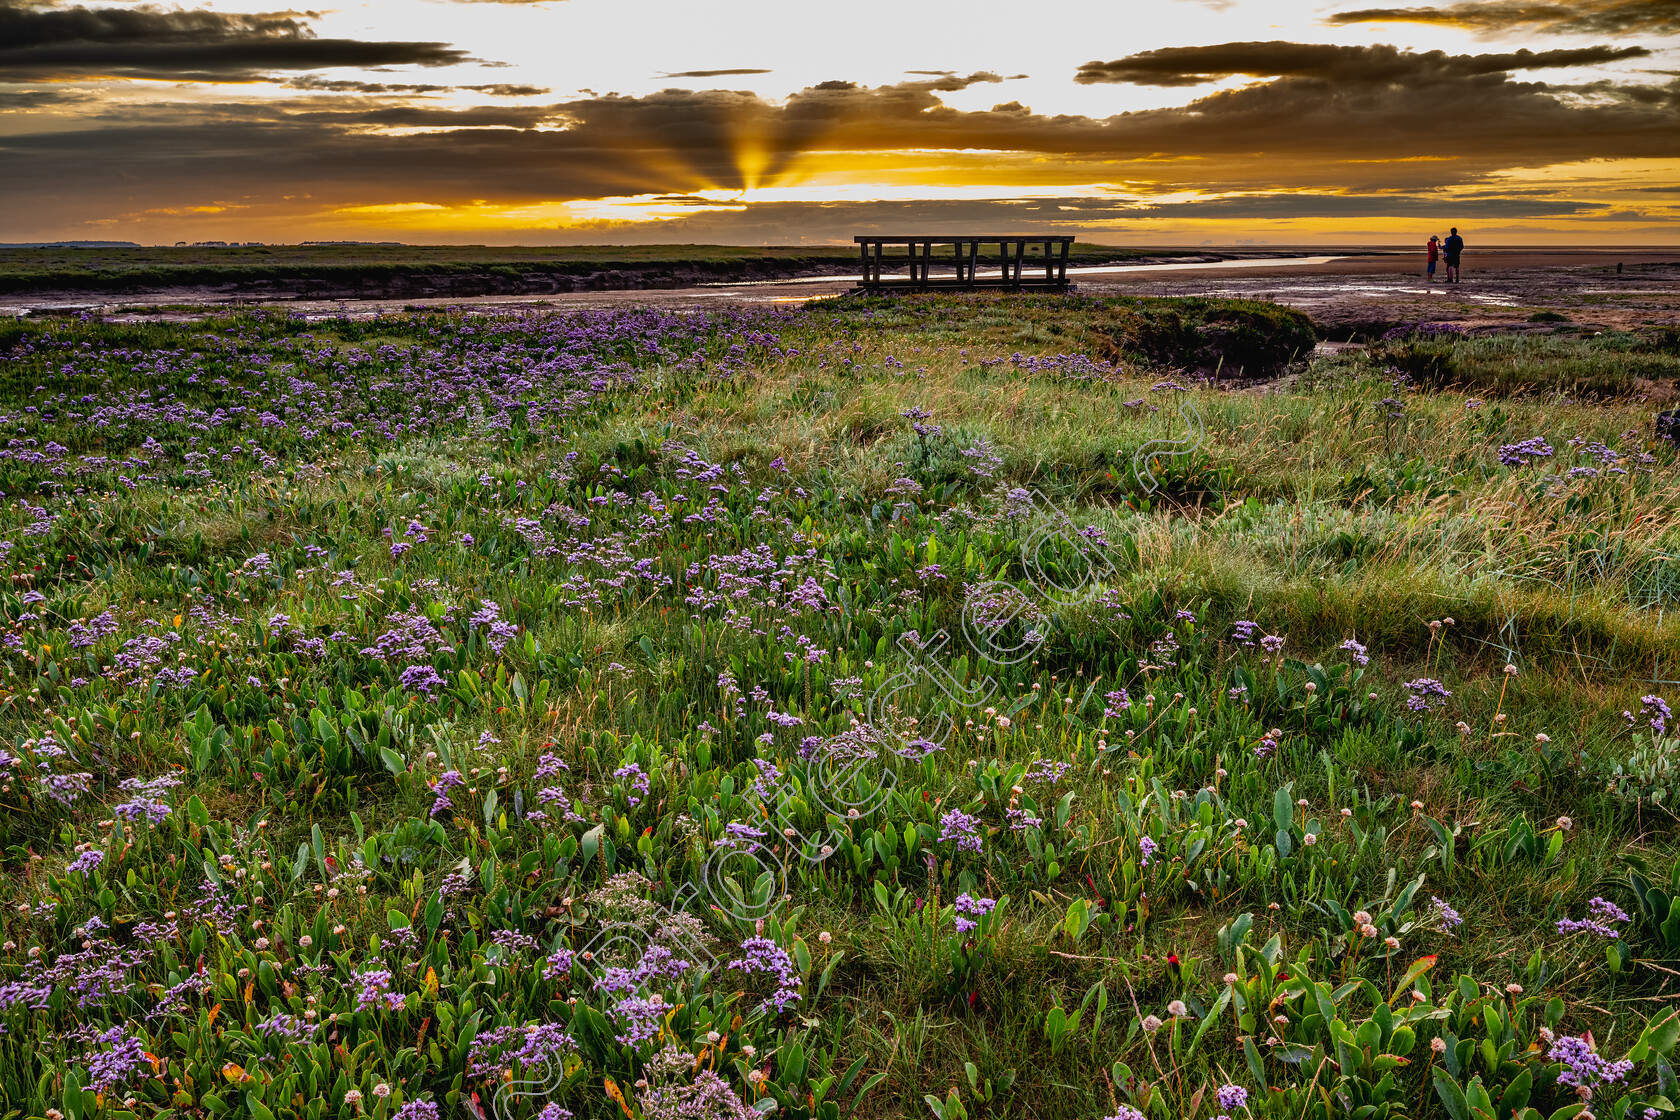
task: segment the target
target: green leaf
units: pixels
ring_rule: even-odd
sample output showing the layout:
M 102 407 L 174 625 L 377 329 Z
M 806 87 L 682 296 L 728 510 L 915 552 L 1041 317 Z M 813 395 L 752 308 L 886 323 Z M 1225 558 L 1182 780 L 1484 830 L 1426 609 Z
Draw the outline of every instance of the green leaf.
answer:
M 274 1113 L 258 1099 L 254 1093 L 248 1091 L 245 1095 L 246 1104 L 254 1120 L 275 1120 Z
M 1260 1052 L 1255 1047 L 1255 1039 L 1245 1038 L 1243 1042 L 1243 1060 L 1248 1062 L 1248 1074 L 1262 1090 L 1267 1084 L 1265 1077 L 1265 1064 L 1260 1059 Z
M 62 1100 L 70 1120 L 82 1120 L 82 1088 L 77 1070 L 72 1069 L 65 1072 Z
M 1680 1040 L 1680 1013 L 1670 1009 L 1665 1015 L 1647 1025 L 1637 1043 L 1627 1056 L 1639 1064 L 1645 1062 L 1652 1053 L 1666 1057 Z
M 580 849 L 582 866 L 586 868 L 594 859 L 599 850 L 604 833 L 605 821 L 585 833 L 581 839 Z
M 1411 985 L 1419 976 L 1432 969 L 1437 961 L 1437 956 L 1432 954 L 1421 958 L 1411 964 L 1395 987 L 1389 1001 L 1392 1004 L 1397 996 Z
M 1185 1055 L 1186 1059 L 1194 1055 L 1211 1025 L 1218 1020 L 1222 1012 L 1230 1001 L 1234 985 L 1227 984 L 1213 1007 L 1202 1019 Z
M 1433 1081 L 1437 1095 L 1452 1120 L 1475 1120 L 1471 1114 L 1468 1100 L 1456 1081 L 1444 1070 L 1436 1068 L 1433 1073 Z
M 1274 828 L 1280 831 L 1290 829 L 1293 824 L 1294 803 L 1292 797 L 1292 782 L 1280 788 L 1274 796 L 1274 805 L 1273 822 Z
M 1526 1107 L 1530 1096 L 1533 1078 L 1532 1071 L 1525 1069 L 1511 1081 L 1500 1098 L 1497 1115 L 1508 1116 Z

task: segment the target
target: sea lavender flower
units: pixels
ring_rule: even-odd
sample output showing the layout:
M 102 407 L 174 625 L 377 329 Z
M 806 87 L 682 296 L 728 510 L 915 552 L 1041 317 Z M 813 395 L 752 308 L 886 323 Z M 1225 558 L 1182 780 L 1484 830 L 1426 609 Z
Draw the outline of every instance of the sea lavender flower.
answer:
M 1042 827 L 1043 821 L 1041 817 L 1034 816 L 1026 810 L 1017 808 L 1007 808 L 1006 815 L 1011 831 L 1024 831 L 1029 828 Z
M 1255 639 L 1260 629 L 1257 623 L 1247 620 L 1238 620 L 1233 625 L 1232 640 L 1246 647 L 1252 648 L 1255 643 Z
M 1158 849 L 1158 843 L 1146 835 L 1139 838 L 1138 844 L 1140 860 L 1140 868 L 1149 866 L 1153 857 Z
M 1121 713 L 1130 709 L 1131 703 L 1127 692 L 1124 688 L 1105 693 L 1105 702 L 1103 714 L 1104 718 L 1117 718 Z
M 431 665 L 412 665 L 405 668 L 399 676 L 399 684 L 403 689 L 429 696 L 436 690 L 446 687 L 447 683 Z
M 634 1046 L 658 1036 L 665 1017 L 671 1009 L 661 994 L 655 993 L 645 998 L 633 997 L 621 1001 L 611 1009 L 611 1014 L 624 1025 L 624 1033 L 615 1037 L 621 1045 Z
M 650 779 L 637 763 L 630 763 L 613 771 L 613 776 L 622 781 L 626 781 L 629 787 L 626 794 L 628 804 L 632 807 L 639 805 L 650 790 Z
M 1412 681 L 1405 682 L 1405 686 L 1411 693 L 1407 701 L 1408 709 L 1414 711 L 1428 711 L 1438 701 L 1446 699 L 1452 695 L 1440 681 L 1428 678 L 1419 678 Z
M 710 1069 L 704 1068 L 691 1053 L 674 1045 L 668 1045 L 645 1066 L 643 1079 L 638 1081 L 637 1112 L 650 1120 L 754 1120 L 764 1114 L 743 1104 L 729 1084 Z M 536 1120 L 560 1120 L 540 1114 Z
M 979 852 L 983 850 L 983 840 L 980 834 L 980 822 L 978 818 L 958 810 L 954 809 L 941 816 L 941 831 L 938 838 L 939 842 L 956 841 L 957 851 L 966 851 Z
M 1267 635 L 1261 638 L 1260 643 L 1263 648 L 1267 653 L 1275 655 L 1281 650 L 1284 645 L 1286 640 L 1283 636 L 1275 635 Z
M 1665 734 L 1668 720 L 1672 718 L 1673 713 L 1663 698 L 1653 694 L 1641 697 L 1642 710 L 1641 715 L 1648 720 L 1650 727 L 1659 734 Z
M 95 1047 L 109 1047 L 105 1049 L 91 1048 L 84 1056 L 89 1076 L 89 1087 L 97 1093 L 105 1093 L 125 1083 L 138 1072 L 149 1067 L 142 1041 L 132 1035 L 123 1026 L 116 1026 L 96 1036 L 94 1040 Z
M 1352 660 L 1359 666 L 1366 666 L 1369 661 L 1367 647 L 1353 638 L 1349 638 L 1343 642 L 1339 648 L 1349 653 Z
M 1216 1095 L 1220 1108 L 1227 1113 L 1233 1112 L 1246 1107 L 1248 1092 L 1246 1088 L 1235 1084 L 1226 1084 L 1216 1089 Z
M 728 967 L 750 973 L 761 972 L 771 976 L 775 983 L 775 992 L 759 1005 L 762 1010 L 773 1006 L 778 1013 L 785 1012 L 791 1003 L 801 1000 L 802 977 L 787 952 L 773 942 L 763 937 L 752 937 L 741 942 L 742 957 L 729 962 Z
M 1557 932 L 1566 934 L 1584 932 L 1609 939 L 1619 938 L 1620 932 L 1612 923 L 1628 922 L 1629 916 L 1618 906 L 1600 897 L 1594 897 L 1589 904 L 1590 917 L 1582 920 L 1560 919 L 1557 923 Z
M 1532 437 L 1514 444 L 1500 446 L 1498 450 L 1498 461 L 1503 465 L 1514 468 L 1519 468 L 1535 460 L 1554 456 L 1554 449 L 1543 437 Z
M 151 779 L 126 779 L 121 784 L 121 789 L 130 795 L 130 800 L 112 807 L 113 816 L 133 822 L 143 821 L 149 825 L 161 824 L 171 813 L 171 808 L 162 798 L 163 792 L 180 785 L 180 779 L 172 775 L 164 775 Z
M 89 873 L 98 868 L 105 858 L 105 854 L 102 850 L 91 849 L 78 856 L 67 865 L 67 871 Z
M 437 1105 L 429 1101 L 413 1100 L 404 1104 L 393 1116 L 391 1120 L 439 1120 L 439 1110 Z
M 1462 917 L 1448 903 L 1438 897 L 1432 896 L 1431 900 L 1432 908 L 1429 916 L 1436 921 L 1444 932 L 1450 932 L 1462 923 Z
M 446 811 L 453 809 L 453 804 L 448 795 L 451 789 L 465 786 L 465 780 L 459 771 L 451 770 L 444 772 L 436 783 L 431 784 L 430 788 L 437 796 L 429 815 L 437 816 Z
M 955 911 L 954 922 L 957 932 L 966 933 L 979 927 L 978 918 L 990 913 L 995 909 L 996 903 L 994 899 L 982 897 L 977 898 L 965 893 L 958 896 L 953 905 Z
M 255 1024 L 255 1030 L 260 1035 L 285 1042 L 304 1042 L 311 1038 L 320 1024 L 311 1022 L 296 1015 L 285 1013 L 278 1013 Z
M 1023 776 L 1024 781 L 1047 782 L 1054 785 L 1071 769 L 1071 763 L 1042 758 L 1034 761 Z
M 1558 1083 L 1574 1088 L 1589 1100 L 1594 1089 L 1601 1084 L 1621 1082 L 1634 1067 L 1630 1060 L 1608 1061 L 1592 1049 L 1592 1044 L 1583 1036 L 1561 1036 L 1553 1045 L 1547 1057 L 1551 1060 L 1563 1063 L 1565 1068 L 1558 1076 Z

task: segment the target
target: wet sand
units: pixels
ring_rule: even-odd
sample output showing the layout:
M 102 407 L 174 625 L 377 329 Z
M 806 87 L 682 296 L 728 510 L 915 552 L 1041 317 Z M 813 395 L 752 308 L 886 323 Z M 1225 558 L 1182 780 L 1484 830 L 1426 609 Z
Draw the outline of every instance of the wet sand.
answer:
M 1080 295 L 1195 296 L 1268 300 L 1296 308 L 1310 315 L 1329 339 L 1369 337 L 1395 325 L 1423 320 L 1453 322 L 1467 329 L 1526 329 L 1530 315 L 1550 310 L 1581 326 L 1606 329 L 1680 325 L 1680 249 L 1471 249 L 1465 253 L 1461 284 L 1425 283 L 1422 251 L 1221 263 L 1120 266 L 1075 270 L 1072 276 Z M 670 289 L 408 300 L 295 300 L 262 305 L 314 316 L 367 316 L 410 308 L 569 309 L 651 306 L 675 309 L 738 305 L 792 305 L 840 295 L 853 286 L 846 276 Z M 209 297 L 202 291 L 177 290 L 114 298 L 0 297 L 0 313 L 59 313 L 92 310 L 123 319 L 190 313 L 192 308 L 253 306 Z

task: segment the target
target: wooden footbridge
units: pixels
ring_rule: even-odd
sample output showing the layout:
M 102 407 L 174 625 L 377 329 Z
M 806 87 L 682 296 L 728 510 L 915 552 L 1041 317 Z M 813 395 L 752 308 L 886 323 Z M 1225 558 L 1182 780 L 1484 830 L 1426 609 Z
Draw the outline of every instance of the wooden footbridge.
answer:
M 883 236 L 861 235 L 854 238 L 860 249 L 862 274 L 858 292 L 869 294 L 899 291 L 1001 289 L 1044 291 L 1066 291 L 1068 258 L 1073 236 Z M 999 248 L 996 256 L 980 251 L 995 245 Z M 1028 252 L 1042 246 L 1042 255 Z

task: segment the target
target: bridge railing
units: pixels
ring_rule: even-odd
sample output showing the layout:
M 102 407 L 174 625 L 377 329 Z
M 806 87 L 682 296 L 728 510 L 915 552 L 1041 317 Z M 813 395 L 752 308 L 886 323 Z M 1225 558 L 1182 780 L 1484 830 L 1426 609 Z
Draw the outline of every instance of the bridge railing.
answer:
M 1067 288 L 1067 264 L 1073 236 L 889 236 L 859 235 L 854 238 L 860 249 L 861 291 L 1005 288 L 1009 289 L 1058 290 Z M 981 247 L 998 246 L 997 256 L 982 255 Z M 1029 259 L 1029 247 L 1042 247 L 1042 255 Z

